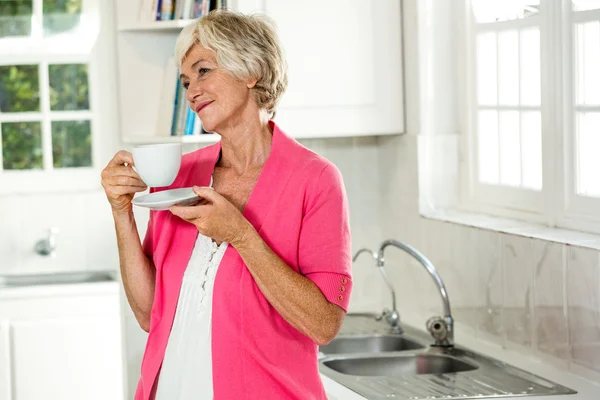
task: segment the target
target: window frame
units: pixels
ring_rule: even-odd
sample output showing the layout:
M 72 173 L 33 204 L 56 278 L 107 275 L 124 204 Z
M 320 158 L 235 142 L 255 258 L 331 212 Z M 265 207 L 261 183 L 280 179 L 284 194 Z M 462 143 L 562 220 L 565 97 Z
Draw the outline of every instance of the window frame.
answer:
M 573 16 L 589 13 L 596 15 L 600 21 L 600 10 L 571 12 L 571 0 L 540 0 L 540 14 L 526 19 L 493 23 L 481 29 L 474 21 L 469 0 L 464 1 L 465 28 L 462 39 L 465 64 L 461 78 L 466 94 L 460 101 L 461 112 L 465 122 L 465 133 L 461 142 L 462 159 L 460 175 L 460 200 L 459 209 L 556 227 L 600 233 L 600 199 L 576 195 L 576 183 L 575 110 L 574 93 L 576 82 L 574 71 L 574 36 L 575 25 Z M 477 112 L 482 108 L 477 104 L 476 34 L 484 29 L 498 32 L 498 26 L 504 29 L 526 26 L 533 23 L 521 22 L 539 18 L 541 57 L 540 55 L 541 91 L 542 162 L 542 189 L 538 192 L 526 189 L 483 184 L 478 179 Z
M 574 65 L 576 58 L 576 51 L 574 43 L 576 24 L 582 22 L 600 21 L 600 9 L 594 10 L 565 12 L 563 16 L 563 23 L 570 28 L 565 36 L 569 36 L 564 46 L 570 46 L 566 50 L 573 61 L 564 66 L 565 75 L 572 80 L 572 85 L 565 87 L 565 133 L 569 130 L 573 134 L 564 136 L 567 151 L 568 162 L 566 163 L 567 175 L 565 203 L 565 210 L 561 223 L 567 227 L 581 227 L 600 233 L 600 197 L 580 196 L 576 190 L 576 181 L 577 161 L 575 137 L 576 133 L 576 110 L 582 107 L 577 106 L 575 99 L 575 88 L 577 84 L 574 71 Z M 600 105 L 584 107 L 587 109 L 600 112 Z
M 86 191 L 100 188 L 99 174 L 101 169 L 99 162 L 105 154 L 98 133 L 100 129 L 99 108 L 99 77 L 98 65 L 101 58 L 98 44 L 100 36 L 100 16 L 98 0 L 82 0 L 81 20 L 80 27 L 75 33 L 61 34 L 44 38 L 40 32 L 35 32 L 35 21 L 32 27 L 32 36 L 0 38 L 0 65 L 38 65 L 40 112 L 0 113 L 0 123 L 9 122 L 39 121 L 42 125 L 43 169 L 8 170 L 0 169 L 0 195 L 67 192 Z M 52 141 L 51 122 L 60 120 L 85 120 L 90 122 L 91 148 L 91 167 L 54 168 L 52 164 Z M 49 64 L 87 64 L 89 110 L 73 111 L 51 111 L 49 103 Z M 42 8 L 43 0 L 33 0 L 32 17 L 38 24 L 42 24 Z M 2 137 L 0 124 L 0 163 L 2 163 Z M 75 42 L 64 42 L 70 38 L 80 36 Z

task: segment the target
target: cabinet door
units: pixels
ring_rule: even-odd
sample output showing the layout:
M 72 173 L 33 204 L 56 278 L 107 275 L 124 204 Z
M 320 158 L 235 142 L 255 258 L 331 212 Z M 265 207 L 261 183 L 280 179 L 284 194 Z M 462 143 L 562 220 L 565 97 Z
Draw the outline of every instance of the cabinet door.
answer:
M 401 17 L 400 0 L 330 0 L 316 3 L 284 0 L 263 0 L 264 11 L 275 20 L 286 55 L 289 73 L 289 87 L 282 100 L 275 120 L 289 133 L 297 137 L 386 134 L 403 132 L 403 113 L 401 45 Z M 238 0 L 241 11 L 250 11 L 257 4 L 256 0 Z
M 10 362 L 10 327 L 8 321 L 0 319 L 0 400 L 11 400 L 11 385 Z
M 121 353 L 120 330 L 113 317 L 105 316 L 81 317 L 69 317 L 13 321 L 12 325 L 13 395 L 13 400 L 50 399 L 73 400 L 92 400 L 123 399 L 123 374 Z

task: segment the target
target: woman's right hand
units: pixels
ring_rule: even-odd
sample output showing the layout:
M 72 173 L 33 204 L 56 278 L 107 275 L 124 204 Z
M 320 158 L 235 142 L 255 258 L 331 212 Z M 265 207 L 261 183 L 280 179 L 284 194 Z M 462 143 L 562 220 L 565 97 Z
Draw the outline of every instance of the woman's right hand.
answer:
M 113 211 L 113 213 L 123 213 L 131 211 L 132 206 L 131 203 L 135 193 L 147 190 L 147 186 L 142 180 L 132 167 L 133 163 L 133 159 L 130 152 L 122 150 L 116 153 L 113 158 L 104 169 L 101 174 L 101 182 Z

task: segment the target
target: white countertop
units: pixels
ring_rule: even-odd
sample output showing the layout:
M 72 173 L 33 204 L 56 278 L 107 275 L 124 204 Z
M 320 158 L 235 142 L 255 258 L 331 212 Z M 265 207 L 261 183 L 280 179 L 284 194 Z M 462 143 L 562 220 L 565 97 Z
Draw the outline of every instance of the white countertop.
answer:
M 514 351 L 503 349 L 498 345 L 479 340 L 471 334 L 469 329 L 462 327 L 460 323 L 456 323 L 456 329 L 457 333 L 455 337 L 456 344 L 482 354 L 499 360 L 577 391 L 577 394 L 569 395 L 531 396 L 502 397 L 502 399 L 541 400 L 600 400 L 600 379 L 597 383 L 574 374 L 570 371 L 561 369 L 534 357 Z M 369 400 L 364 397 L 338 383 L 327 376 L 321 375 L 324 386 L 330 400 Z M 422 331 L 423 328 L 415 325 L 406 324 Z M 402 317 L 406 320 L 406 314 Z

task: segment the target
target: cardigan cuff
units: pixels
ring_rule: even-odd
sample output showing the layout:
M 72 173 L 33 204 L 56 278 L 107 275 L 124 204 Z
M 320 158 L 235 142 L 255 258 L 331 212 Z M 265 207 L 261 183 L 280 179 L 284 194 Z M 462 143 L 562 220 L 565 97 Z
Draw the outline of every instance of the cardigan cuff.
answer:
M 350 276 L 343 274 L 327 272 L 318 272 L 307 275 L 307 277 L 316 284 L 329 302 L 337 305 L 347 312 L 352 288 L 352 281 Z

